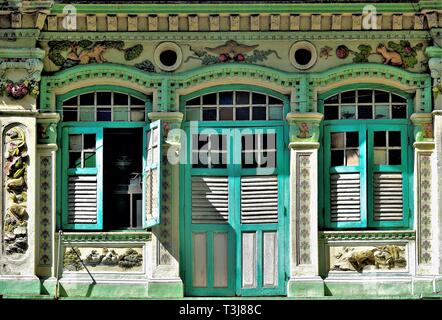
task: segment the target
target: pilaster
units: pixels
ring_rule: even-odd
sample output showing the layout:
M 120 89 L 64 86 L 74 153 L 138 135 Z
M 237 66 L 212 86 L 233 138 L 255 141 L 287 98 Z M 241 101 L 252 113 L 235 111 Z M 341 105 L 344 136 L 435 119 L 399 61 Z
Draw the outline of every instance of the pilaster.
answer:
M 286 116 L 290 126 L 290 141 L 289 145 L 290 153 L 290 232 L 290 278 L 288 284 L 288 296 L 324 296 L 323 280 L 319 276 L 318 247 L 318 203 L 316 195 L 318 194 L 318 162 L 319 136 L 319 126 L 322 119 L 322 114 L 316 113 L 290 113 Z
M 150 297 L 179 297 L 183 296 L 183 284 L 179 274 L 179 264 L 180 260 L 179 253 L 179 231 L 180 227 L 178 198 L 174 195 L 179 195 L 179 164 L 171 162 L 169 154 L 178 154 L 180 147 L 180 137 L 176 133 L 180 126 L 183 118 L 183 114 L 179 112 L 153 112 L 148 114 L 150 121 L 163 120 L 163 134 L 164 138 L 163 145 L 162 194 L 161 223 L 157 226 L 152 228 L 152 240 L 150 244 L 148 267 L 149 286 L 148 293 Z

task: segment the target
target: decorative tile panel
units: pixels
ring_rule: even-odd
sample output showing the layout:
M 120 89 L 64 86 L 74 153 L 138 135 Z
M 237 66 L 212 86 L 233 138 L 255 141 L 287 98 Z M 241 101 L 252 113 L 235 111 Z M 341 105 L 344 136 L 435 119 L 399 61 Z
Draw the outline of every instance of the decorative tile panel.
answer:
M 311 264 L 310 247 L 311 238 L 310 231 L 310 211 L 311 191 L 310 172 L 311 168 L 310 159 L 310 154 L 297 154 L 297 167 L 295 176 L 297 180 L 296 187 L 296 202 L 297 214 L 296 218 L 297 256 L 297 264 Z
M 52 259 L 52 216 L 51 218 L 52 210 L 52 176 L 51 155 L 40 156 L 39 165 L 39 171 L 40 181 L 38 189 L 39 191 L 39 210 L 40 214 L 39 229 L 39 235 L 38 262 L 40 266 L 50 266 Z
M 424 264 L 431 264 L 432 260 L 432 235 L 431 212 L 431 195 L 432 191 L 431 186 L 431 153 L 420 153 L 418 156 L 418 169 L 419 171 L 417 184 L 419 188 L 417 199 L 418 199 L 419 221 L 419 229 L 418 244 L 419 256 L 418 254 L 419 263 Z

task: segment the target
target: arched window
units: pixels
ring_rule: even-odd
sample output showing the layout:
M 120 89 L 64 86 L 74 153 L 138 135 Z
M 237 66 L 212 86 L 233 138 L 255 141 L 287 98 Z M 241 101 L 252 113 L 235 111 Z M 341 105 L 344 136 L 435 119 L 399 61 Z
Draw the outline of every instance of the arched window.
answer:
M 323 99 L 322 110 L 324 114 L 323 131 L 323 175 L 324 227 L 329 228 L 407 228 L 410 224 L 411 201 L 410 190 L 411 177 L 408 173 L 412 162 L 408 134 L 408 119 L 411 97 L 384 90 L 362 89 L 358 90 L 344 91 L 330 95 L 324 94 Z
M 256 92 L 244 91 L 219 91 L 221 92 L 210 93 L 192 98 L 185 103 L 186 117 L 186 121 L 229 121 L 234 120 L 238 121 L 257 120 L 283 120 L 283 114 L 284 104 L 282 100 L 276 97 Z
M 109 86 L 94 86 L 76 90 L 58 97 L 58 109 L 61 109 L 62 118 L 61 127 L 61 185 L 62 229 L 85 230 L 101 230 L 140 229 L 158 223 L 161 197 L 160 183 L 161 131 L 161 122 L 148 123 L 146 119 L 151 103 L 150 97 L 131 89 Z

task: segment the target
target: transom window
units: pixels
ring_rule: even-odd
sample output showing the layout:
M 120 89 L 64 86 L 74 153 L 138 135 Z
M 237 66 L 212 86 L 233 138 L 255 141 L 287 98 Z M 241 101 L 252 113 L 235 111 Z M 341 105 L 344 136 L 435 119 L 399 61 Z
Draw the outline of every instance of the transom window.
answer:
M 96 91 L 82 94 L 63 101 L 63 121 L 76 121 L 85 122 L 102 121 L 125 122 L 129 121 L 134 122 L 146 120 L 145 101 L 142 100 L 134 96 L 123 93 L 117 92 Z
M 186 121 L 219 121 L 238 120 L 242 121 L 253 120 L 283 120 L 283 101 L 275 97 L 255 92 L 243 91 L 220 91 L 222 92 L 211 93 L 196 97 L 186 101 Z
M 407 103 L 406 99 L 394 93 L 378 90 L 355 90 L 338 93 L 324 100 L 324 120 L 353 119 L 407 119 Z

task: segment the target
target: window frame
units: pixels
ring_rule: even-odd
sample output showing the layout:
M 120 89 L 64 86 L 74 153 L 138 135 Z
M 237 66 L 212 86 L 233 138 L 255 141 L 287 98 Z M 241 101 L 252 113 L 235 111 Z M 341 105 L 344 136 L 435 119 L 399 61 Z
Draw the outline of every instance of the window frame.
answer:
M 333 128 L 357 126 L 364 126 L 366 131 L 366 150 L 367 156 L 366 161 L 367 171 L 366 182 L 366 189 L 367 217 L 365 226 L 353 226 L 350 224 L 343 226 L 338 226 L 330 222 L 330 212 L 327 208 L 330 197 L 329 186 L 326 185 L 327 179 L 324 174 L 320 174 L 318 178 L 319 190 L 319 222 L 320 227 L 325 230 L 340 230 L 344 229 L 367 230 L 373 229 L 382 230 L 402 229 L 409 230 L 413 225 L 414 218 L 413 209 L 414 201 L 412 192 L 413 188 L 413 169 L 414 161 L 413 157 L 412 136 L 413 129 L 409 119 L 414 110 L 413 95 L 402 91 L 396 88 L 384 85 L 365 83 L 356 84 L 338 87 L 318 95 L 318 112 L 324 114 L 324 100 L 338 93 L 354 90 L 381 90 L 390 92 L 398 95 L 406 99 L 407 113 L 407 118 L 403 119 L 353 119 L 323 120 L 321 124 L 321 144 L 319 152 L 319 173 L 325 173 L 327 154 L 330 147 L 326 145 L 326 132 L 327 128 Z M 373 173 L 373 169 L 369 168 L 374 156 L 373 139 L 369 140 L 369 131 L 373 131 L 376 128 L 389 128 L 384 131 L 401 131 L 401 140 L 407 142 L 402 147 L 402 155 L 403 177 L 407 180 L 403 184 L 404 191 L 403 202 L 403 219 L 400 221 L 375 221 L 373 218 L 374 213 L 372 209 L 373 203 L 372 187 L 374 178 Z M 406 164 L 403 164 L 405 159 Z
M 97 214 L 97 219 L 101 222 L 94 225 L 72 224 L 67 223 L 68 216 L 67 205 L 68 200 L 66 191 L 67 175 L 63 170 L 68 166 L 64 163 L 67 161 L 69 143 L 68 136 L 63 132 L 88 133 L 94 130 L 101 133 L 101 149 L 103 145 L 104 129 L 142 128 L 144 133 L 150 126 L 151 121 L 147 117 L 148 113 L 152 111 L 152 95 L 146 95 L 140 92 L 126 87 L 107 85 L 96 85 L 89 87 L 84 87 L 70 91 L 56 97 L 57 112 L 63 113 L 63 101 L 82 94 L 99 91 L 116 92 L 133 96 L 145 102 L 145 121 L 64 121 L 60 121 L 58 128 L 58 134 L 57 143 L 59 147 L 57 154 L 57 194 L 60 195 L 57 199 L 57 208 L 61 208 L 58 212 L 57 228 L 64 230 L 89 231 L 116 232 L 125 232 L 129 229 L 105 230 L 103 223 L 103 199 L 102 181 L 103 169 L 103 160 L 101 157 L 101 163 L 98 163 L 98 156 L 96 166 L 100 166 L 101 184 L 97 179 L 97 202 L 101 201 L 100 211 Z M 143 229 L 130 229 L 132 231 L 139 231 L 144 230 L 144 224 L 146 213 L 144 205 L 146 197 L 145 192 L 145 183 L 143 179 L 142 189 L 143 213 Z M 146 162 L 146 146 L 147 140 L 145 135 L 143 141 L 142 166 L 142 173 L 144 173 Z M 159 149 L 162 150 L 162 145 Z

